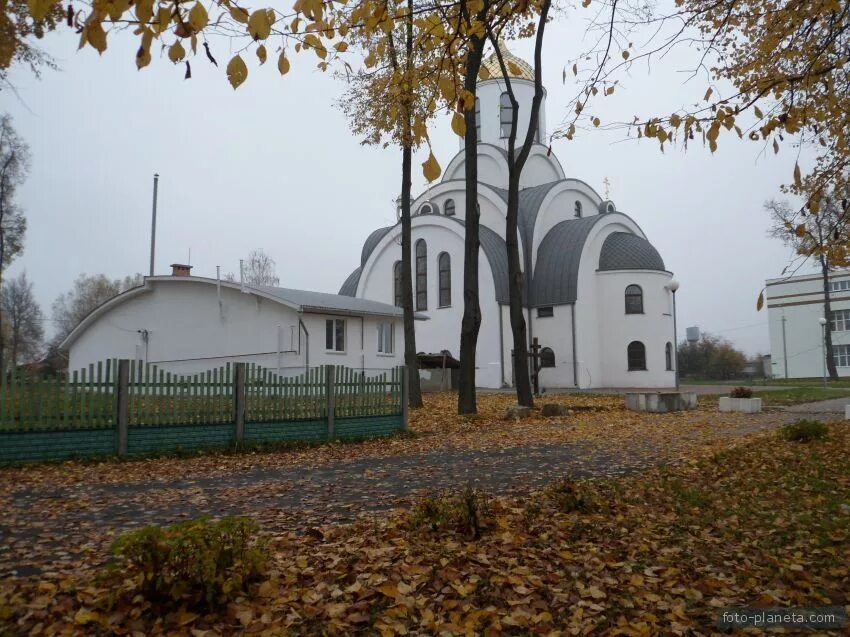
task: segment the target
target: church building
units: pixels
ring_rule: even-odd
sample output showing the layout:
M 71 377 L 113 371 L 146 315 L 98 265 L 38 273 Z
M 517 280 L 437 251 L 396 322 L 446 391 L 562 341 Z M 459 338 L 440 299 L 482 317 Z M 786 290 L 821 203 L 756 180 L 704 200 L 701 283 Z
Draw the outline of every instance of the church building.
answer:
M 519 238 L 525 285 L 524 305 L 529 337 L 540 343 L 540 386 L 546 388 L 639 387 L 674 387 L 674 331 L 672 273 L 666 270 L 663 259 L 634 220 L 580 179 L 567 176 L 557 158 L 547 151 L 544 96 L 537 138 L 521 176 Z M 484 61 L 490 77 L 478 82 L 477 119 L 480 229 L 480 303 L 483 320 L 477 342 L 477 386 L 488 388 L 512 387 L 512 336 L 509 317 L 508 266 L 505 238 L 508 177 L 507 143 L 512 111 L 495 53 Z M 464 153 L 462 149 L 449 163 L 440 181 L 420 194 L 412 203 L 414 310 L 428 319 L 416 323 L 417 349 L 424 354 L 446 351 L 458 357 L 463 306 L 463 267 L 465 206 Z M 399 223 L 373 231 L 364 242 L 359 266 L 345 280 L 338 294 L 401 306 L 401 228 Z M 534 88 L 532 66 L 504 50 L 505 61 L 520 108 L 517 140 L 524 140 Z

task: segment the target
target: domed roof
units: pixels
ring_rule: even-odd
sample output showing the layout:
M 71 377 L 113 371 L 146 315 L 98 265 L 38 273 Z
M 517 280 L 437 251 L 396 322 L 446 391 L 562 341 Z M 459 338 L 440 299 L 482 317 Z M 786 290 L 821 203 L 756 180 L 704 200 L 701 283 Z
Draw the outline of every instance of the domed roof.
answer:
M 652 270 L 665 271 L 665 266 L 663 260 L 657 250 L 645 239 L 634 234 L 623 232 L 614 232 L 605 239 L 600 253 L 599 270 L 603 271 L 620 270 Z
M 509 77 L 527 80 L 534 82 L 534 71 L 532 65 L 511 53 L 507 48 L 503 40 L 499 39 L 498 43 Z M 483 77 L 482 81 L 494 79 L 504 78 L 498 58 L 495 52 L 482 62 L 482 66 L 483 76 L 489 74 L 489 77 Z

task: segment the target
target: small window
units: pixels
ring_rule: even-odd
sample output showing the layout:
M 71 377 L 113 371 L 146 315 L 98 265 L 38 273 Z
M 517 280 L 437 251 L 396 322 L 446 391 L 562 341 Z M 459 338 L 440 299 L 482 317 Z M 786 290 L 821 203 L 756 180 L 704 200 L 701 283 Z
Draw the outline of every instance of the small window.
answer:
M 643 343 L 638 341 L 632 341 L 627 348 L 628 371 L 637 371 L 646 370 L 646 358 L 645 347 Z
M 836 367 L 850 367 L 850 345 L 844 345 L 833 345 L 833 350 L 834 354 L 833 356 Z
M 643 303 L 643 296 L 641 287 L 633 284 L 628 286 L 625 291 L 625 314 L 644 314 Z
M 341 352 L 345 351 L 345 319 L 326 319 L 326 350 Z
M 555 355 L 553 350 L 548 347 L 544 347 L 540 352 L 540 368 L 555 368 Z
M 580 201 L 575 201 L 574 210 L 574 215 L 577 219 L 582 217 L 582 205 Z
M 554 316 L 554 308 L 551 306 L 547 306 L 545 307 L 541 307 L 537 308 L 537 318 L 548 318 Z
M 439 256 L 438 261 L 439 283 L 439 307 L 447 307 L 451 306 L 451 268 L 450 255 L 443 251 Z
M 394 327 L 392 323 L 388 322 L 379 323 L 377 327 L 377 350 L 379 353 L 392 354 L 394 350 Z
M 665 353 L 666 371 L 673 371 L 673 347 L 672 343 L 668 342 L 665 347 Z
M 415 243 L 416 267 L 416 311 L 422 311 L 427 310 L 427 246 L 425 240 L 421 239 Z
M 423 215 L 429 215 L 438 213 L 438 209 L 436 205 L 430 202 L 425 202 L 420 206 L 418 210 L 418 214 Z
M 512 113 L 513 109 L 509 94 L 506 92 L 502 92 L 500 99 L 500 114 L 501 136 L 503 138 L 509 138 L 512 125 Z
M 476 134 L 476 138 L 479 143 L 481 140 L 481 127 L 480 104 L 480 99 L 476 97 L 475 102 L 475 112 Z
M 836 310 L 831 313 L 830 329 L 834 332 L 839 331 L 846 331 L 850 330 L 850 310 Z
M 393 268 L 393 281 L 394 303 L 396 307 L 402 307 L 403 303 L 402 292 L 402 265 L 401 261 L 396 261 Z
M 444 214 L 447 216 L 455 216 L 456 212 L 454 199 L 447 199 L 444 205 Z

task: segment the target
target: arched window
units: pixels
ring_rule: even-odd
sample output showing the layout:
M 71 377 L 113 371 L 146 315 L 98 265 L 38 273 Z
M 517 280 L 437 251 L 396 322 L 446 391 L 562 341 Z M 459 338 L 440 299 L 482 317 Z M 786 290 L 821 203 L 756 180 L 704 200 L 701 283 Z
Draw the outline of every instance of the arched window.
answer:
M 431 202 L 425 202 L 420 206 L 418 210 L 418 214 L 422 215 L 439 214 L 439 209 L 435 204 Z
M 481 128 L 480 105 L 480 99 L 476 97 L 475 102 L 475 112 L 476 134 L 476 138 L 479 143 L 481 140 Z
M 540 368 L 555 368 L 555 355 L 553 350 L 548 347 L 543 347 L 540 352 Z
M 634 341 L 629 344 L 627 348 L 628 370 L 632 371 L 647 370 L 645 346 L 641 341 Z
M 426 243 L 423 239 L 419 239 L 415 244 L 416 266 L 416 310 L 419 311 L 427 310 L 427 248 Z
M 444 205 L 444 212 L 446 216 L 454 216 L 456 213 L 455 203 L 453 199 L 447 199 Z
M 439 286 L 439 307 L 447 307 L 451 305 L 451 270 L 450 255 L 443 251 L 438 258 Z
M 673 346 L 671 342 L 667 342 L 665 347 L 665 351 L 666 371 L 673 371 Z
M 401 290 L 401 261 L 396 261 L 393 267 L 393 297 L 396 307 L 402 307 Z
M 625 314 L 644 314 L 643 303 L 643 296 L 641 287 L 637 285 L 631 284 L 625 290 Z
M 574 215 L 577 219 L 582 217 L 582 205 L 580 201 L 575 201 L 574 210 Z
M 502 92 L 500 99 L 500 114 L 501 136 L 503 138 L 509 138 L 512 124 L 512 104 L 508 92 Z

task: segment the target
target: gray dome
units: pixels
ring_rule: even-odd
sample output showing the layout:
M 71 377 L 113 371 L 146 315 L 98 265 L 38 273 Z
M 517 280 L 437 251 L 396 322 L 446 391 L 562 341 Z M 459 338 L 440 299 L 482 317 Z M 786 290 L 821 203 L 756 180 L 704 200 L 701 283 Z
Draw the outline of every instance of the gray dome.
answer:
M 605 239 L 601 250 L 598 269 L 602 271 L 623 270 L 649 270 L 666 271 L 665 265 L 659 253 L 646 239 L 630 233 L 622 232 L 614 232 Z

